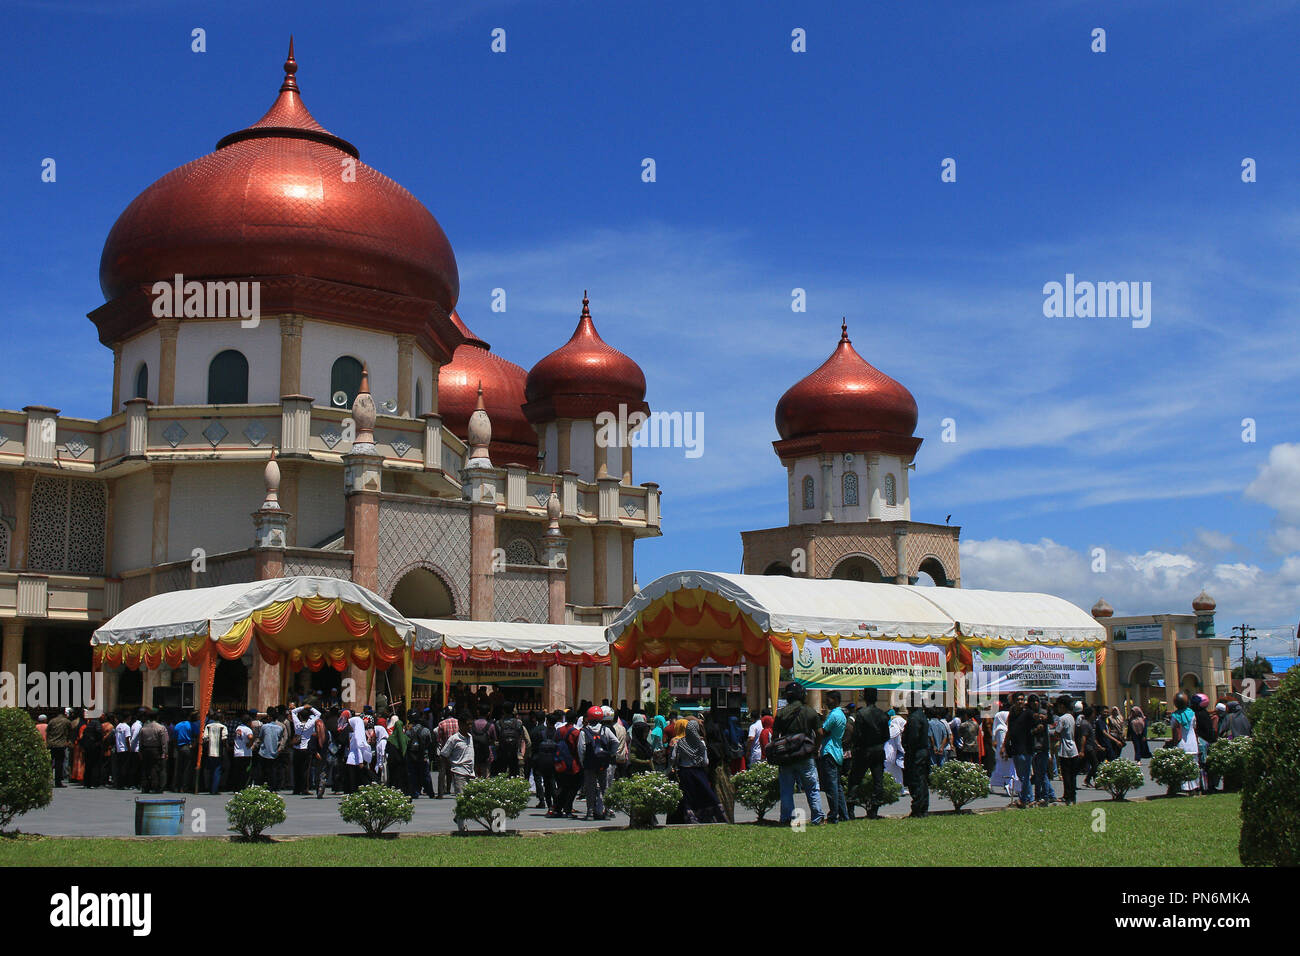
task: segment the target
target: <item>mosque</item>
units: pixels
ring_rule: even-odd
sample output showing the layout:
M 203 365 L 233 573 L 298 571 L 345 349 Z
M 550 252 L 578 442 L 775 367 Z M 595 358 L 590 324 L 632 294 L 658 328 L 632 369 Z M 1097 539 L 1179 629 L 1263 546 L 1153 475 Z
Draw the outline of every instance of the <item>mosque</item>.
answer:
M 0 671 L 90 671 L 90 633 L 118 612 L 156 594 L 300 575 L 338 577 L 369 588 L 407 617 L 554 624 L 610 625 L 636 593 L 635 544 L 661 532 L 659 485 L 634 479 L 633 446 L 601 441 L 598 415 L 649 411 L 643 370 L 598 333 L 586 292 L 572 336 L 527 371 L 492 352 L 458 312 L 459 276 L 451 244 L 434 217 L 409 191 L 361 161 L 358 147 L 320 126 L 302 102 L 292 41 L 277 96 L 261 120 L 221 138 L 212 152 L 162 176 L 130 203 L 109 232 L 99 266 L 104 303 L 88 315 L 114 359 L 110 414 L 97 420 L 68 417 L 47 404 L 0 411 Z M 788 524 L 742 533 L 744 573 L 960 587 L 959 527 L 913 521 L 908 481 L 919 449 L 917 405 L 911 393 L 856 352 L 845 323 L 827 361 L 788 389 L 776 406 L 774 451 L 788 475 Z M 1109 661 L 1110 686 L 1146 690 L 1160 675 L 1204 671 L 1204 685 L 1222 685 L 1226 655 L 1213 637 L 1213 601 L 1201 596 L 1196 621 L 1107 621 L 1109 643 L 1152 651 Z M 332 667 L 286 675 L 253 650 L 217 665 L 212 699 L 265 707 L 284 690 L 324 690 L 340 676 Z M 194 683 L 198 668 L 179 660 L 172 666 L 104 669 L 107 707 L 150 704 L 157 689 Z M 755 709 L 769 677 L 705 659 L 689 670 L 666 662 L 667 688 L 685 697 L 710 687 L 746 694 Z M 547 668 L 546 700 L 601 699 L 640 685 L 638 669 L 588 668 L 573 688 L 568 667 Z
M 573 335 L 527 371 L 494 353 L 457 312 L 459 278 L 452 246 L 433 215 L 405 188 L 362 162 L 357 147 L 321 126 L 303 103 L 292 42 L 277 96 L 261 119 L 218 140 L 214 151 L 163 175 L 130 203 L 107 235 L 99 268 L 105 302 L 88 315 L 113 357 L 112 408 L 99 420 L 67 417 L 48 404 L 0 411 L 0 670 L 88 671 L 91 631 L 122 609 L 157 593 L 307 573 L 349 579 L 382 595 L 406 616 L 602 625 L 631 598 L 636 541 L 661 534 L 658 485 L 634 480 L 632 447 L 601 447 L 594 420 L 602 411 L 647 410 L 645 377 L 636 362 L 600 337 L 585 293 Z M 214 697 L 261 705 L 275 700 L 276 679 L 251 651 L 243 660 L 223 661 L 215 679 Z M 107 704 L 150 703 L 154 687 L 194 681 L 193 666 L 107 670 Z M 279 499 L 277 520 L 255 524 L 248 517 L 266 498 Z M 297 688 L 338 677 L 328 669 L 296 674 Z M 560 535 L 546 536 L 551 496 L 558 500 Z M 352 441 L 368 424 L 374 454 L 359 454 Z M 602 668 L 589 676 L 597 700 L 612 676 Z M 256 317 L 223 307 L 229 302 L 258 302 Z M 186 296 L 160 306 L 173 283 Z M 188 282 L 205 285 L 209 295 L 190 296 Z M 214 285 L 222 308 L 210 309 Z

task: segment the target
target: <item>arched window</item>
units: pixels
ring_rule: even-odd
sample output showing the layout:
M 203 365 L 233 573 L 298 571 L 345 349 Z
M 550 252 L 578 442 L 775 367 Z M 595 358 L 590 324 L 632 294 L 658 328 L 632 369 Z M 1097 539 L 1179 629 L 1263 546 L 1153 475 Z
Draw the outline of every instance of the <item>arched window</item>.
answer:
M 224 350 L 214 357 L 209 366 L 207 404 L 246 404 L 248 400 L 248 380 L 249 374 L 247 358 L 238 350 Z
M 330 404 L 336 407 L 351 408 L 359 391 L 362 377 L 362 363 L 354 357 L 342 356 L 333 363 L 331 374 Z M 347 398 L 341 405 L 337 400 L 342 392 Z
M 893 474 L 886 474 L 884 481 L 885 499 L 886 505 L 892 507 L 897 506 L 897 501 L 896 480 Z
M 804 510 L 810 510 L 815 508 L 815 490 L 813 477 L 809 475 L 804 477 L 802 483 L 802 501 Z
M 423 386 L 422 380 L 417 380 L 415 387 L 414 398 L 414 416 L 418 417 L 424 414 L 424 409 Z
M 530 543 L 522 538 L 515 538 L 508 543 L 506 550 L 506 562 L 510 565 L 532 565 L 537 563 L 535 553 Z
M 842 483 L 842 488 L 843 506 L 848 507 L 858 506 L 859 502 L 859 488 L 858 475 L 854 472 L 847 472 L 843 474 Z
M 134 391 L 133 398 L 148 398 L 148 388 L 149 376 L 147 363 L 141 363 L 138 368 L 135 376 Z

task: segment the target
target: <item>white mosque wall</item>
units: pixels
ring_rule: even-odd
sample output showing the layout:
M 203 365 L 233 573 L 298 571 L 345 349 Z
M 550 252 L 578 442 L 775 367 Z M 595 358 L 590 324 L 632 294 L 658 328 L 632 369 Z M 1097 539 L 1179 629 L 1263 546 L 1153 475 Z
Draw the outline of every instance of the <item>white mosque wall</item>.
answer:
M 176 352 L 175 403 L 179 405 L 207 404 L 209 363 L 222 351 L 233 349 L 243 354 L 249 365 L 248 400 L 254 404 L 273 404 L 279 402 L 280 348 L 279 322 L 263 319 L 253 328 L 243 328 L 238 320 L 187 320 L 179 323 Z
M 158 382 L 160 362 L 160 337 L 156 328 L 139 335 L 123 343 L 120 362 L 119 397 L 122 402 L 134 397 L 136 376 L 141 363 L 148 365 L 148 399 L 156 403 L 158 394 Z M 111 412 L 116 413 L 122 410 L 120 406 Z
M 265 498 L 264 463 L 227 463 L 178 464 L 173 472 L 170 502 L 167 561 L 190 559 L 195 548 L 202 548 L 207 555 L 248 548 L 253 544 L 252 514 Z
M 413 365 L 412 394 L 409 398 L 409 406 L 413 417 L 433 410 L 432 384 L 437 382 L 437 370 L 431 359 L 425 354 L 423 350 L 417 347 L 414 351 Z M 416 383 L 421 385 L 420 392 L 422 396 L 423 408 L 417 408 L 415 399 Z
M 837 452 L 831 456 L 831 481 L 832 515 L 835 522 L 863 522 L 875 517 L 881 520 L 910 520 L 910 503 L 908 497 L 908 470 L 899 456 L 878 455 L 873 466 L 870 455 L 852 452 L 848 460 L 845 453 Z M 815 455 L 797 459 L 792 466 L 788 486 L 789 524 L 817 523 L 823 519 L 824 491 L 821 456 Z M 845 504 L 845 475 L 850 472 L 857 476 L 857 505 Z M 803 490 L 805 477 L 812 477 L 814 490 L 812 508 L 805 508 Z M 895 491 L 895 505 L 889 505 L 886 493 L 887 475 L 893 475 Z
M 600 604 L 619 605 L 625 604 L 621 593 L 623 577 L 622 570 L 622 534 L 612 528 L 605 536 L 604 554 L 607 595 L 598 596 Z
M 111 571 L 115 574 L 151 565 L 152 551 L 153 480 L 151 471 L 146 468 L 117 479 L 115 483 L 112 514 Z
M 592 536 L 589 528 L 581 527 L 569 530 L 570 542 L 568 553 L 568 603 L 585 606 L 595 605 L 594 585 Z
M 544 427 L 544 437 L 543 441 L 544 451 L 544 458 L 543 467 L 546 474 L 558 474 L 558 423 L 549 421 Z
M 345 502 L 342 469 L 335 466 L 305 465 L 300 474 L 296 509 L 295 514 L 297 527 L 296 544 L 300 547 L 313 547 L 342 530 L 345 523 Z
M 570 469 L 578 473 L 581 480 L 591 482 L 595 477 L 595 427 L 593 421 L 577 420 L 572 423 L 570 442 Z
M 368 367 L 371 391 L 377 404 L 396 400 L 397 382 L 397 347 L 395 337 L 389 333 L 371 331 L 309 319 L 302 324 L 301 385 L 303 393 L 313 398 L 315 405 L 329 407 L 331 403 L 331 373 L 334 362 L 341 356 L 350 355 Z

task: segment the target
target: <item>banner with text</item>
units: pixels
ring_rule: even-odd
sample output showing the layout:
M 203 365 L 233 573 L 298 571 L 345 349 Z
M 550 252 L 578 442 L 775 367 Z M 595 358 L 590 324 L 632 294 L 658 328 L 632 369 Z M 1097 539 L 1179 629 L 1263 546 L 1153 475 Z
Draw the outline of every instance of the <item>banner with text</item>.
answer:
M 1096 650 L 1032 645 L 997 648 L 972 648 L 973 684 L 980 693 L 993 694 L 1038 690 L 1075 691 L 1096 691 Z
M 514 687 L 544 687 L 544 665 L 524 665 L 455 663 L 451 681 L 467 684 L 485 684 Z M 442 672 L 440 662 L 417 666 L 414 673 L 414 681 L 421 683 L 442 684 Z
M 938 645 L 866 640 L 841 639 L 837 649 L 826 638 L 808 638 L 794 660 L 793 676 L 796 681 L 806 687 L 818 689 L 844 689 L 867 688 L 920 690 L 936 686 L 943 687 L 946 677 L 946 658 L 944 649 Z

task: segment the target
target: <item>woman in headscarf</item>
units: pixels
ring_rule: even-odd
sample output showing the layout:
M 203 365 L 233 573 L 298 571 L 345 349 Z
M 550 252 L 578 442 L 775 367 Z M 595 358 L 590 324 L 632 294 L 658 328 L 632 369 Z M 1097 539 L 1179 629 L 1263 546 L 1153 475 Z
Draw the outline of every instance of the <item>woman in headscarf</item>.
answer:
M 632 715 L 631 729 L 629 735 L 629 768 L 632 775 L 653 771 L 654 767 L 654 751 L 650 738 L 650 726 L 647 722 L 644 714 L 636 713 Z
M 885 768 L 897 781 L 904 794 L 908 793 L 903 780 L 903 762 L 904 754 L 901 739 L 906 720 L 891 708 L 889 712 L 889 738 L 885 746 Z
M 1124 724 L 1118 706 L 1112 706 L 1104 722 L 1102 733 L 1104 746 L 1107 754 L 1106 760 L 1113 760 L 1120 757 L 1124 746 Z
M 1174 745 L 1188 753 L 1199 762 L 1199 739 L 1196 732 L 1194 714 L 1188 703 L 1186 695 L 1180 692 L 1175 697 L 1175 711 L 1170 719 Z M 1191 793 L 1199 792 L 1200 786 L 1199 778 L 1182 783 L 1182 790 Z
M 710 783 L 724 810 L 727 823 L 734 823 L 735 790 L 731 780 L 729 751 L 726 728 L 716 720 L 710 720 L 706 726 L 705 735 L 708 759 Z
M 1198 742 L 1198 758 L 1203 777 L 1202 784 L 1204 792 L 1213 793 L 1218 789 L 1218 778 L 1210 776 L 1206 770 L 1206 758 L 1208 747 L 1217 740 L 1217 733 L 1208 708 L 1209 699 L 1206 695 L 1199 693 L 1192 698 L 1192 706 Z
M 1149 759 L 1151 755 L 1147 738 L 1147 722 L 1142 708 L 1134 706 L 1131 712 L 1128 723 L 1128 739 L 1133 742 L 1135 754 L 1134 759 L 1139 761 L 1145 759 Z
M 1009 711 L 1003 710 L 997 713 L 993 720 L 993 746 L 995 758 L 995 765 L 989 781 L 990 788 L 1003 788 L 1007 796 L 1014 797 L 1018 792 L 1017 780 L 1014 767 L 1014 761 L 1006 755 L 1004 744 L 1009 724 Z
M 761 717 L 762 729 L 759 738 L 759 742 L 761 753 L 761 759 L 766 759 L 766 752 L 772 736 L 772 729 L 774 722 L 774 716 L 769 714 Z
M 665 738 L 667 722 L 665 717 L 661 715 L 656 715 L 653 726 L 648 735 L 652 753 L 652 766 L 655 771 L 664 772 L 668 771 L 668 759 L 669 755 L 668 742 Z
M 689 823 L 712 822 L 727 822 L 725 811 L 710 783 L 708 774 L 709 760 L 707 748 L 700 734 L 699 721 L 677 721 L 686 725 L 681 736 L 673 738 L 672 765 L 683 793 L 682 806 L 685 822 Z

